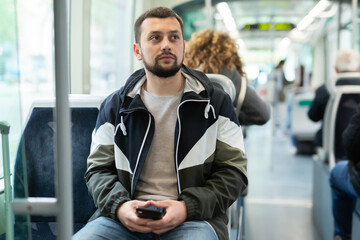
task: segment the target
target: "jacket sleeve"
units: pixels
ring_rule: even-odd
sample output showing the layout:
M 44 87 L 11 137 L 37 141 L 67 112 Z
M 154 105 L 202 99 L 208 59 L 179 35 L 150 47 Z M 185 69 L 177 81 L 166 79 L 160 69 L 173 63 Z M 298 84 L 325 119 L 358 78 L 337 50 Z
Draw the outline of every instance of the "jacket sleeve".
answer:
M 217 120 L 218 129 L 215 152 L 210 174 L 205 181 L 205 185 L 198 187 L 192 187 L 184 189 L 180 194 L 178 199 L 185 202 L 187 209 L 187 220 L 200 220 L 211 219 L 225 213 L 227 209 L 238 197 L 247 186 L 246 165 L 247 160 L 245 155 L 242 132 L 237 120 L 230 97 L 226 96 L 220 110 L 220 114 Z
M 343 143 L 347 152 L 347 155 L 349 159 L 349 161 L 356 163 L 360 161 L 360 109 L 360 105 L 359 105 L 356 113 L 351 119 L 349 124 L 343 133 Z
M 114 149 L 114 117 L 112 117 L 112 111 L 107 109 L 107 104 L 102 104 L 98 117 L 95 129 L 92 136 L 92 140 L 90 154 L 87 161 L 87 170 L 85 174 L 85 178 L 89 193 L 93 199 L 96 206 L 101 215 L 117 220 L 116 211 L 120 204 L 130 199 L 128 192 L 120 182 L 118 178 L 115 164 Z
M 270 106 L 259 97 L 255 90 L 254 91 L 251 87 L 247 86 L 244 101 L 240 111 L 240 113 L 238 117 L 241 125 L 253 125 L 251 124 L 261 125 L 265 124 L 270 118 Z
M 270 106 L 259 97 L 255 90 L 248 86 L 246 86 L 246 92 L 240 112 L 238 119 L 241 125 L 253 125 L 251 124 L 261 125 L 265 124 L 270 118 Z M 235 107 L 236 106 L 241 87 L 241 79 L 242 77 L 235 67 L 230 70 L 224 66 L 221 73 L 230 78 L 234 85 L 236 90 L 236 97 L 233 103 Z
M 308 116 L 311 120 L 316 122 L 322 120 L 324 116 L 327 102 L 328 102 L 329 96 L 329 94 L 324 84 L 323 86 L 319 87 L 316 91 L 315 97 L 310 107 L 308 112 Z

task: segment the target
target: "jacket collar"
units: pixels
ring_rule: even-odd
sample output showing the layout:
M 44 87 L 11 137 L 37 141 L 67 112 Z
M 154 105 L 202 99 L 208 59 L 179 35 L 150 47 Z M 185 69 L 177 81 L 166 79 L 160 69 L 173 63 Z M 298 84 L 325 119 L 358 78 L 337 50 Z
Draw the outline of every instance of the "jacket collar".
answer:
M 183 64 L 181 70 L 184 75 L 186 79 L 185 87 L 183 96 L 181 101 L 184 102 L 188 100 L 193 100 L 200 102 L 207 102 L 206 106 L 204 109 L 204 115 L 205 119 L 209 119 L 209 112 L 212 111 L 213 117 L 215 120 L 216 118 L 214 107 L 210 103 L 210 97 L 209 97 L 212 93 L 213 87 L 206 75 L 203 73 L 189 68 L 184 65 Z M 120 107 L 120 117 L 121 115 L 120 123 L 116 129 L 115 132 L 120 128 L 125 137 L 127 133 L 126 127 L 124 122 L 124 118 L 122 113 L 136 111 L 134 110 L 147 111 L 145 106 L 142 101 L 140 97 L 140 93 L 141 87 L 145 80 L 146 80 L 145 71 L 144 69 L 140 69 L 130 76 L 125 85 L 120 91 L 121 106 Z
M 183 64 L 181 70 L 186 79 L 186 85 L 185 83 L 184 93 L 190 97 L 208 99 L 213 90 L 213 87 L 210 81 L 205 74 L 199 71 L 191 69 L 184 65 Z M 125 86 L 121 89 L 120 93 L 120 97 L 122 105 L 121 108 L 123 109 L 134 108 L 135 106 L 128 101 L 126 101 L 126 96 L 134 100 L 139 98 L 141 87 L 146 79 L 145 70 L 141 69 L 135 72 L 130 76 L 125 84 Z M 138 106 L 137 104 L 134 105 Z

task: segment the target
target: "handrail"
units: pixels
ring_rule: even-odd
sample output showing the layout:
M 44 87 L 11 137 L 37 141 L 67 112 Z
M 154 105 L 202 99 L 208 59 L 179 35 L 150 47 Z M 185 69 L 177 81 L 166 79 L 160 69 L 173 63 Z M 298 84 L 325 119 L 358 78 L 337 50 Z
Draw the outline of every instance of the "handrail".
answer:
M 351 79 L 360 81 L 360 73 L 358 72 L 342 72 L 344 73 L 339 73 L 334 76 L 329 80 L 331 81 L 327 81 L 325 85 L 326 88 L 330 94 L 330 95 L 335 93 L 336 92 L 336 88 L 344 85 L 336 85 L 336 83 L 338 80 L 345 79 L 351 80 Z M 343 86 L 346 86 L 351 84 L 347 84 Z
M 0 121 L 0 131 L 2 136 L 3 156 L 3 170 L 4 174 L 5 192 L 5 198 L 6 230 L 6 239 L 9 240 L 15 239 L 14 238 L 13 217 L 11 201 L 12 201 L 11 189 L 10 172 L 9 148 L 8 136 L 10 129 L 10 125 L 6 122 L 2 121 L 1 123 Z

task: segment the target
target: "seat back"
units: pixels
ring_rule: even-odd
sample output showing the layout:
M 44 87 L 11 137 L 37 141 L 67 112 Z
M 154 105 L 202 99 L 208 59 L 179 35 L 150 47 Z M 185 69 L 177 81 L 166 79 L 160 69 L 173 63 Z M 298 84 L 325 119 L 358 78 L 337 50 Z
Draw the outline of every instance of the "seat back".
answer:
M 351 74 L 339 74 L 333 86 L 327 88 L 330 94 L 330 97 L 325 110 L 323 126 L 323 161 L 329 162 L 331 168 L 335 165 L 336 161 L 346 159 L 345 151 L 342 142 L 342 134 L 349 122 L 352 116 L 355 114 L 357 106 L 360 102 L 360 73 L 353 73 Z
M 31 109 L 22 137 L 18 150 L 15 163 L 14 176 L 14 198 L 33 197 L 55 197 L 55 161 L 54 157 L 55 139 L 54 104 L 54 99 L 46 101 L 42 100 L 34 103 Z M 69 102 L 71 114 L 71 140 L 73 164 L 73 195 L 74 217 L 74 229 L 77 230 L 87 222 L 96 209 L 92 199 L 89 195 L 85 181 L 84 176 L 87 166 L 86 162 L 90 151 L 91 137 L 96 121 L 102 98 L 98 97 L 82 96 L 77 96 L 69 97 Z M 55 217 L 39 216 L 31 216 L 31 223 L 43 223 L 56 222 Z
M 307 113 L 312 103 L 315 94 L 311 91 L 303 90 L 295 92 L 293 97 L 291 105 L 291 133 L 294 138 L 298 141 L 311 141 L 314 139 L 316 132 L 320 127 L 320 123 L 311 121 L 307 116 Z
M 206 75 L 209 79 L 214 85 L 219 87 L 231 97 L 232 102 L 235 100 L 236 96 L 236 91 L 235 87 L 233 83 L 229 78 L 224 75 L 220 74 L 211 74 L 207 73 Z

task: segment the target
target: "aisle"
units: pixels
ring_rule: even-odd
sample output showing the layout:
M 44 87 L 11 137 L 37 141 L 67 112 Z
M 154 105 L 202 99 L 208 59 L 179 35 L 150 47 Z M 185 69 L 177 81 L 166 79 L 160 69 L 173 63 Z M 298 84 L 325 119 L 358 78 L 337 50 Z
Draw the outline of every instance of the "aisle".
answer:
M 312 190 L 313 164 L 311 156 L 302 156 L 294 154 L 294 150 L 291 145 L 289 138 L 279 131 L 272 137 L 271 126 L 271 122 L 263 126 L 256 126 L 249 128 L 245 144 L 248 161 L 249 191 L 246 200 L 246 228 L 247 240 L 321 240 L 318 235 L 312 223 L 311 213 L 312 205 Z

